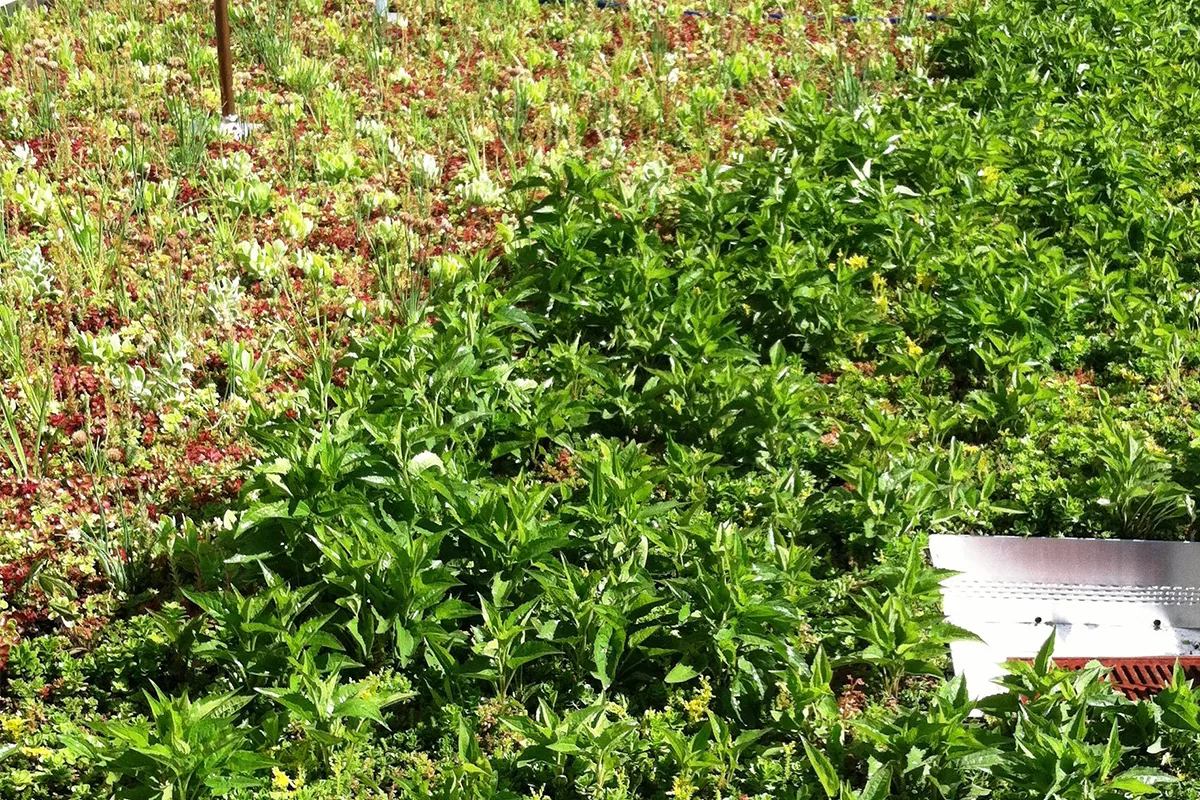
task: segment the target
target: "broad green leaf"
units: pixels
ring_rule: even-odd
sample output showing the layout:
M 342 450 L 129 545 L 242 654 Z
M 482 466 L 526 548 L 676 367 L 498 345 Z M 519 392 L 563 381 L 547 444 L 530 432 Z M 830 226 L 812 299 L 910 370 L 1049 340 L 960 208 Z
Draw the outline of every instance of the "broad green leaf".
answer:
M 1108 742 L 1104 750 L 1101 762 L 1100 780 L 1106 780 L 1111 773 L 1119 764 L 1122 752 L 1122 748 L 1119 739 L 1118 721 L 1114 718 Z
M 601 682 L 603 688 L 607 689 L 611 684 L 614 676 L 616 659 L 612 657 L 612 663 L 610 667 L 610 657 L 619 655 L 620 644 L 619 640 L 620 636 L 612 625 L 604 625 L 597 634 L 593 647 L 593 656 L 595 667 L 595 675 Z
M 699 675 L 699 672 L 684 663 L 679 663 L 665 677 L 666 684 L 675 684 L 689 681 Z
M 562 651 L 545 642 L 535 640 L 526 642 L 518 646 L 508 660 L 509 665 L 514 668 L 546 656 L 560 654 Z
M 1052 627 L 1049 635 L 1039 650 L 1035 658 L 1033 666 L 1036 674 L 1044 676 L 1048 674 L 1052 660 L 1052 656 L 1055 645 L 1055 635 L 1056 629 Z
M 832 667 L 825 653 L 823 646 L 819 645 L 817 650 L 814 656 L 812 668 L 812 679 L 815 686 L 828 688 L 833 678 Z
M 402 665 L 406 664 L 411 657 L 417 646 L 417 640 L 407 628 L 398 624 L 396 628 L 395 635 L 397 646 L 398 656 Z
M 444 465 L 441 458 L 436 454 L 430 451 L 425 451 L 412 457 L 409 462 L 409 470 L 415 474 L 420 473 L 426 470 L 435 468 L 444 472 Z
M 835 768 L 823 752 L 812 747 L 807 740 L 802 738 L 802 743 L 809 761 L 823 788 L 829 798 L 838 798 L 841 791 L 841 781 Z
M 858 796 L 858 800 L 885 800 L 889 794 L 892 776 L 892 768 L 890 764 L 885 764 L 874 772 L 868 780 L 862 791 Z

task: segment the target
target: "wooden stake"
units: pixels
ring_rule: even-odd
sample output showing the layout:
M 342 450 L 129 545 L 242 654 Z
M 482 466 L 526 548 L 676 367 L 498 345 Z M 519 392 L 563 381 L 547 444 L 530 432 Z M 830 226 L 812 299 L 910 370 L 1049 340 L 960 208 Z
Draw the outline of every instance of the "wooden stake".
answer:
M 221 113 L 224 118 L 236 117 L 233 93 L 232 64 L 230 50 L 230 32 L 228 12 L 228 0 L 214 0 L 215 22 L 221 96 Z

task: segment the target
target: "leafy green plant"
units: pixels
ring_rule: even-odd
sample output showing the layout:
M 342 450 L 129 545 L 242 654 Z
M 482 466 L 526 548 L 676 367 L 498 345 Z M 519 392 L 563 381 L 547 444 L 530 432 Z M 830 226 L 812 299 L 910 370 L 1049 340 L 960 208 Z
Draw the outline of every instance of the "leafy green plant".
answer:
M 181 97 L 171 97 L 166 99 L 167 120 L 174 134 L 171 153 L 172 160 L 179 169 L 189 171 L 196 169 L 206 157 L 208 147 L 215 137 L 216 133 L 214 121 L 211 115 L 206 111 L 194 108 L 188 101 Z
M 129 797 L 168 797 L 186 800 L 224 794 L 233 789 L 261 786 L 260 773 L 271 766 L 271 761 L 255 752 L 248 731 L 237 724 L 237 711 L 249 701 L 248 697 L 228 693 L 191 701 L 185 693 L 174 698 L 157 690 L 155 695 L 146 695 L 152 719 L 94 723 L 91 730 L 67 741 L 72 751 L 111 776 L 119 790 Z
M 970 632 L 946 622 L 935 608 L 929 608 L 929 601 L 936 595 L 938 582 L 945 575 L 924 565 L 920 549 L 914 541 L 905 564 L 882 576 L 890 591 L 885 596 L 873 587 L 866 587 L 853 600 L 862 613 L 846 622 L 847 629 L 864 646 L 848 661 L 868 664 L 879 670 L 887 691 L 898 695 L 905 676 L 940 675 L 941 668 L 937 661 L 943 657 L 948 643 L 979 638 Z
M 498 696 L 503 700 L 507 697 L 520 668 L 524 665 L 561 652 L 552 643 L 536 637 L 537 627 L 530 622 L 537 607 L 537 600 L 530 600 L 515 608 L 506 608 L 509 585 L 500 578 L 493 582 L 492 600 L 480 597 L 483 622 L 475 631 L 475 651 L 490 666 L 467 674 L 494 682 Z
M 1123 534 L 1135 538 L 1155 537 L 1194 517 L 1194 499 L 1186 489 L 1169 479 L 1169 466 L 1162 458 L 1156 457 L 1148 445 L 1129 430 L 1107 426 L 1102 429 L 1096 452 L 1104 469 L 1095 481 L 1096 501 L 1111 515 Z
M 12 377 L 22 393 L 21 400 L 32 418 L 22 419 L 22 404 L 9 397 L 0 397 L 0 422 L 3 426 L 0 436 L 0 451 L 18 476 L 25 479 L 42 477 L 48 455 L 45 445 L 47 436 L 52 434 L 47 423 L 53 399 L 53 385 L 49 379 L 36 373 L 34 365 L 27 360 L 18 317 L 11 309 L 0 307 L 0 362 L 6 374 Z
M 235 13 L 234 18 L 244 25 L 248 46 L 254 56 L 273 75 L 280 76 L 293 57 L 293 44 L 292 35 L 295 3 L 289 0 L 283 4 L 266 3 L 246 9 L 244 13 Z
M 238 684 L 251 688 L 263 687 L 286 670 L 292 660 L 305 656 L 324 664 L 337 663 L 337 656 L 343 649 L 338 640 L 324 628 L 332 615 L 305 617 L 318 592 L 318 586 L 293 591 L 276 576 L 266 572 L 264 589 L 246 597 L 234 588 L 211 592 L 184 591 L 185 597 L 201 609 L 212 622 L 199 636 L 188 654 L 202 662 L 214 662 L 225 665 L 232 670 Z
M 0 414 L 3 424 L 3 437 L 0 441 L 0 447 L 8 462 L 21 478 L 40 477 L 43 473 L 47 457 L 46 449 L 43 443 L 48 433 L 47 419 L 52 402 L 50 381 L 35 379 L 31 382 L 24 382 L 25 393 L 23 398 L 33 416 L 27 424 L 18 418 L 18 408 L 6 398 L 0 398 Z
M 1132 710 L 1102 698 L 1112 698 L 1112 689 L 1102 682 L 1104 670 L 1097 662 L 1078 674 L 1056 668 L 1052 659 L 1055 637 L 1052 632 L 1032 663 L 1009 662 L 1009 674 L 1000 681 L 1010 691 L 996 700 L 985 701 L 985 710 L 1005 710 L 1011 722 L 1013 752 L 990 768 L 1011 786 L 1016 796 L 1032 797 L 1053 794 L 1075 798 L 1104 798 L 1157 793 L 1158 786 L 1175 781 L 1173 776 L 1149 765 L 1120 768 L 1127 750 L 1120 739 L 1121 712 Z M 1105 708 L 1119 712 L 1102 721 L 1089 718 L 1104 714 Z
M 301 732 L 301 742 L 296 749 L 313 749 L 313 757 L 302 752 L 295 755 L 300 763 L 327 762 L 334 747 L 360 740 L 372 724 L 383 725 L 382 710 L 412 695 L 404 681 L 389 686 L 377 676 L 357 683 L 342 679 L 340 667 L 322 670 L 309 652 L 292 661 L 293 672 L 286 686 L 275 688 L 258 688 L 260 693 L 274 701 L 286 711 L 286 717 L 278 721 L 281 728 L 293 726 Z

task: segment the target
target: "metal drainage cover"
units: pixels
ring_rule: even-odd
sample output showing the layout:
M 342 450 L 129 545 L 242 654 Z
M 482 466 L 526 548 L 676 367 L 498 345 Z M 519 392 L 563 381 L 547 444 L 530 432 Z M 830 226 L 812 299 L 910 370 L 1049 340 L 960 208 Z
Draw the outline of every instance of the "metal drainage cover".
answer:
M 1132 700 L 1144 699 L 1159 692 L 1170 683 L 1175 665 L 1179 665 L 1189 680 L 1200 680 L 1200 657 L 1181 657 L 1166 656 L 1162 657 L 1127 658 L 1056 658 L 1055 662 L 1058 667 L 1069 670 L 1080 670 L 1094 661 L 1109 669 L 1106 678 L 1114 688 Z M 1028 662 L 1032 659 L 1018 659 Z
M 1114 671 L 1113 679 L 1124 692 L 1127 676 L 1129 691 L 1148 692 L 1162 686 L 1152 669 L 1165 668 L 1168 679 L 1175 660 L 1200 670 L 1200 640 L 1200 544 L 1174 542 L 951 536 L 930 536 L 930 550 L 934 566 L 959 573 L 943 581 L 944 610 L 949 621 L 978 635 L 982 642 L 957 642 L 950 645 L 955 671 L 965 675 L 969 694 L 977 698 L 997 692 L 993 681 L 1004 674 L 1004 661 L 1033 658 L 1052 631 L 1055 635 L 1054 659 L 1061 665 L 1096 660 L 1129 666 L 1128 673 Z

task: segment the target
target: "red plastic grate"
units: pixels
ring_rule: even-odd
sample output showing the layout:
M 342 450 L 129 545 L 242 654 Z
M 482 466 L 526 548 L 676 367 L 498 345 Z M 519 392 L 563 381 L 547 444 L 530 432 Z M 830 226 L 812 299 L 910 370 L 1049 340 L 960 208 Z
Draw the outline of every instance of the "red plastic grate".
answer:
M 1115 688 L 1131 699 L 1143 699 L 1157 693 L 1170 682 L 1175 664 L 1179 663 L 1188 679 L 1200 680 L 1200 657 L 1161 656 L 1155 657 L 1063 658 L 1054 658 L 1055 663 L 1061 668 L 1073 670 L 1081 669 L 1091 662 L 1096 661 L 1109 669 L 1108 678 Z M 1028 662 L 1033 659 L 1019 659 Z

